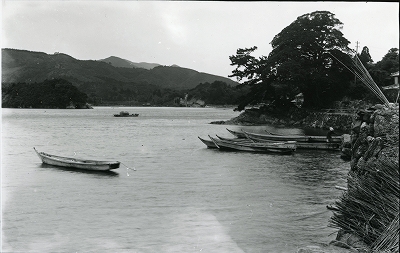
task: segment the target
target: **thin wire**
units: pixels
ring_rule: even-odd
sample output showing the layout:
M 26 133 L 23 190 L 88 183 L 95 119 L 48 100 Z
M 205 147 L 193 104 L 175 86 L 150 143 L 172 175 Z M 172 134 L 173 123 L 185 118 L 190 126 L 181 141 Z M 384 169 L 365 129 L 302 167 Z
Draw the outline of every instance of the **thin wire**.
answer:
M 323 50 L 329 54 L 339 62 L 357 77 L 374 93 L 372 94 L 376 95 L 388 108 L 389 106 L 389 102 L 386 97 L 375 82 L 374 81 L 358 57 L 356 53 L 353 59 L 350 57 L 352 61 L 354 66 L 355 66 L 359 73 L 354 69 L 351 69 L 348 67 L 341 61 L 330 52 L 325 50 L 322 46 L 315 42 L 318 46 L 320 46 Z M 342 48 L 345 48 L 342 46 L 341 44 Z
M 381 101 L 385 103 L 385 105 L 389 106 L 389 102 L 386 97 L 379 88 L 372 78 L 369 73 L 364 66 L 357 55 L 355 55 L 355 60 L 353 61 L 355 64 L 355 65 L 364 76 L 362 77 L 366 77 L 363 79 L 367 81 L 368 82 L 364 82 L 369 84 L 369 88 L 375 91 L 378 96 L 381 100 Z

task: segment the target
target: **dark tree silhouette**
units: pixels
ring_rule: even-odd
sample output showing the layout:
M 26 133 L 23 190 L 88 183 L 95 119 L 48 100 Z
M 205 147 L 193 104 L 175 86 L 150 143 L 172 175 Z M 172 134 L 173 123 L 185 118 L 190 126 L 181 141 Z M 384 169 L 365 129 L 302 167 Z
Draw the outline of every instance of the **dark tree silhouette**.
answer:
M 260 101 L 266 99 L 277 101 L 286 106 L 295 95 L 302 92 L 304 96 L 304 107 L 325 107 L 340 97 L 345 91 L 352 79 L 352 75 L 342 64 L 350 64 L 350 59 L 347 54 L 350 50 L 348 46 L 349 42 L 341 33 L 342 24 L 333 14 L 327 11 L 317 11 L 312 13 L 302 15 L 276 35 L 271 42 L 272 50 L 268 57 L 263 56 L 257 59 L 249 55 L 257 48 L 243 49 L 238 49 L 237 55 L 230 57 L 232 65 L 238 65 L 231 76 L 248 79 L 242 84 L 253 86 L 252 91 L 249 95 L 247 100 L 238 107 L 242 110 L 249 101 Z

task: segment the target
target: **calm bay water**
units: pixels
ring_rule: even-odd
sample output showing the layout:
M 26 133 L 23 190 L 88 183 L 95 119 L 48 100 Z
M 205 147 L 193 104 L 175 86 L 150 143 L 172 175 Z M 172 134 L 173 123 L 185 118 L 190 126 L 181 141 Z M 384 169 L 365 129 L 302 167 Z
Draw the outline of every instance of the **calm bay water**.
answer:
M 341 194 L 334 185 L 344 185 L 349 164 L 341 160 L 338 152 L 316 151 L 298 151 L 292 155 L 280 155 L 227 152 L 209 149 L 196 138 L 216 134 L 231 138 L 225 127 L 238 131 L 239 126 L 210 125 L 210 121 L 227 120 L 239 114 L 231 109 L 199 108 L 123 108 L 98 107 L 90 110 L 2 109 L 2 252 L 255 252 L 295 252 L 300 246 L 315 245 L 333 240 L 335 230 L 327 226 L 331 213 L 325 206 L 331 203 Z M 113 173 L 101 173 L 79 172 L 42 165 L 33 148 L 52 154 L 85 158 L 119 160 L 124 164 Z M 245 127 L 245 129 L 260 132 L 266 130 L 284 133 L 303 133 L 302 129 L 277 129 L 266 126 Z M 112 116 L 122 110 L 141 114 L 136 118 L 116 118 Z

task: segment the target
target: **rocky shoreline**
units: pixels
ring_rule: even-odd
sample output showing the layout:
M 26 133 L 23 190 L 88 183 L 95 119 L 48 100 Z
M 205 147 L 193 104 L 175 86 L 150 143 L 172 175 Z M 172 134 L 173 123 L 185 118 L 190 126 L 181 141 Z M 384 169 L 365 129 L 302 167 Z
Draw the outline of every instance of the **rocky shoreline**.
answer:
M 351 123 L 354 117 L 353 113 L 324 112 L 320 111 L 308 111 L 300 109 L 293 109 L 287 112 L 281 114 L 268 112 L 264 110 L 256 109 L 247 109 L 237 117 L 224 121 L 216 121 L 209 123 L 212 124 L 243 125 L 243 126 L 256 125 L 267 125 L 293 127 L 305 127 L 325 129 L 329 129 L 329 127 L 333 127 L 338 130 L 344 132 L 350 132 L 351 128 Z

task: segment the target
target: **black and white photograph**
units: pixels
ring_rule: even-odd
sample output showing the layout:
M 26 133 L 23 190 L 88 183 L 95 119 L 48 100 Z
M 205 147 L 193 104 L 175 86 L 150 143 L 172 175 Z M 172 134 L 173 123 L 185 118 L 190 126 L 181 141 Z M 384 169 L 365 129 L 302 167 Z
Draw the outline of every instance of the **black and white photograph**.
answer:
M 90 252 L 109 253 L 390 253 L 399 252 L 399 2 L 321 1 L 243 1 L 3 0 L 1 4 L 1 217 L 0 252 L 9 253 L 39 252 L 44 253 Z

